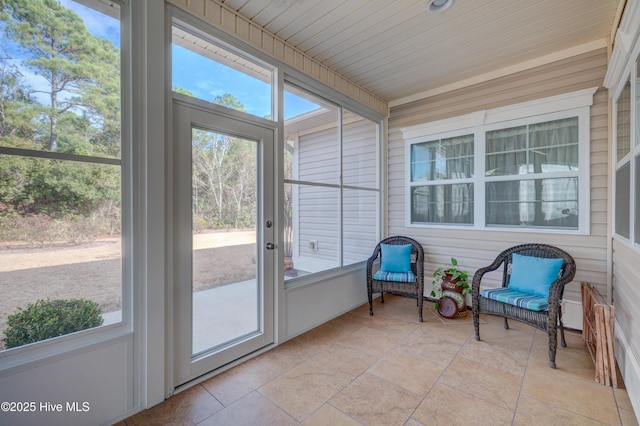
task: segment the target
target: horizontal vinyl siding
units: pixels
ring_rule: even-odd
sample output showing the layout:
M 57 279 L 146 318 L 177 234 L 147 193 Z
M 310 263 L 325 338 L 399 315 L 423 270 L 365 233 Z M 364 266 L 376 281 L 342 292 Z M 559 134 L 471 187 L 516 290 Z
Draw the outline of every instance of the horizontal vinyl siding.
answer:
M 330 262 L 332 266 L 339 266 L 340 242 L 340 188 L 299 185 L 296 192 L 298 211 L 298 240 L 294 244 L 298 249 L 299 256 L 318 261 Z M 343 221 L 343 253 L 345 265 L 364 260 L 371 254 L 377 242 L 375 229 L 377 222 L 377 192 L 373 190 L 359 189 L 345 189 L 342 207 Z M 342 170 L 344 184 L 357 187 L 375 189 L 377 173 L 376 135 L 377 126 L 368 120 L 351 118 L 343 124 Z M 311 130 L 300 136 L 297 145 L 298 181 L 339 185 L 340 155 L 339 136 L 337 127 L 330 127 L 315 131 Z M 309 241 L 318 241 L 317 251 L 309 248 Z
M 376 150 L 377 138 L 377 125 L 369 120 L 362 119 L 343 123 L 343 185 L 371 188 L 376 188 L 377 176 L 377 154 Z
M 606 296 L 607 274 L 607 202 L 608 101 L 606 89 L 601 87 L 606 70 L 607 58 L 605 49 L 601 49 L 557 62 L 408 104 L 392 108 L 389 123 L 388 176 L 388 201 L 389 235 L 401 234 L 413 237 L 423 244 L 425 251 L 425 276 L 430 277 L 433 270 L 454 256 L 471 275 L 479 268 L 490 264 L 500 251 L 517 244 L 535 242 L 556 245 L 570 253 L 576 259 L 577 271 L 574 282 L 566 286 L 565 299 L 580 302 L 580 281 L 588 281 L 596 285 L 602 294 Z M 600 86 L 594 97 L 594 104 L 591 108 L 590 185 L 590 235 L 565 235 L 524 232 L 435 229 L 405 226 L 406 209 L 405 200 L 406 183 L 405 178 L 405 144 L 401 128 L 528 101 L 583 89 Z M 492 276 L 483 285 L 497 284 L 500 277 Z

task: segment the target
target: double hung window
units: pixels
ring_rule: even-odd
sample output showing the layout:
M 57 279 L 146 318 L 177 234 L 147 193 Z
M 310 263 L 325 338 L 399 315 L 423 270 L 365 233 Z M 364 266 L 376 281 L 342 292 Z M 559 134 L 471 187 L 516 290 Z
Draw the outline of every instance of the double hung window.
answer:
M 577 99 L 554 98 L 548 100 L 550 112 L 531 114 L 540 110 L 541 101 L 504 108 L 405 129 L 407 168 L 407 225 L 412 226 L 425 226 L 472 227 L 476 229 L 512 229 L 588 233 L 589 196 L 589 108 L 592 92 L 572 94 Z M 478 125 L 479 116 L 484 122 Z

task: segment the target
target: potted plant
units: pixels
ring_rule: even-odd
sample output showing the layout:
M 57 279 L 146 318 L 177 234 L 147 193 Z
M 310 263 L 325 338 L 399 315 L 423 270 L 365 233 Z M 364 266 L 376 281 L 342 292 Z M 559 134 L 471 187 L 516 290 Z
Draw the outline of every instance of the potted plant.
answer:
M 438 300 L 435 306 L 437 310 L 439 307 L 439 303 L 443 296 L 443 291 L 451 291 L 462 295 L 462 301 L 465 295 L 471 293 L 471 288 L 468 281 L 468 272 L 458 269 L 458 263 L 455 258 L 451 258 L 450 264 L 448 264 L 435 270 L 433 274 L 432 289 L 430 295 Z

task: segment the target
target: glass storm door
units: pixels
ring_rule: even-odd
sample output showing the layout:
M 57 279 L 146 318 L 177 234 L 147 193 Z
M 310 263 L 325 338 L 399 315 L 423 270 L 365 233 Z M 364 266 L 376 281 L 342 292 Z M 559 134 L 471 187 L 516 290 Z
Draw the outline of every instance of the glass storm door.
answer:
M 173 223 L 174 353 L 174 385 L 178 386 L 257 350 L 273 342 L 273 308 L 274 304 L 273 277 L 274 258 L 273 193 L 273 130 L 232 118 L 231 114 L 209 112 L 200 102 L 185 99 L 184 103 L 174 100 L 172 219 Z

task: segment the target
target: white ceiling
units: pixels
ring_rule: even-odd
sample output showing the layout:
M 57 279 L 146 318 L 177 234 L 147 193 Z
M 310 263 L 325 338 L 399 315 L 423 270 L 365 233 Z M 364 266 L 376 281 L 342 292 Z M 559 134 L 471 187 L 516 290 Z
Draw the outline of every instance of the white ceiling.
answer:
M 573 53 L 604 46 L 625 0 L 457 0 L 449 10 L 435 15 L 426 12 L 427 0 L 219 0 L 227 6 L 374 94 L 392 103 L 410 99 L 418 93 L 434 91 L 446 86 L 503 72 L 519 64 L 534 64 L 541 58 Z

